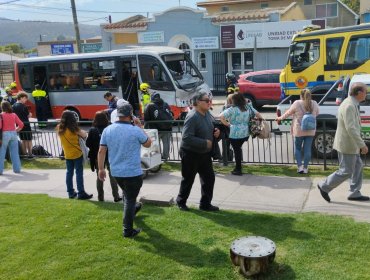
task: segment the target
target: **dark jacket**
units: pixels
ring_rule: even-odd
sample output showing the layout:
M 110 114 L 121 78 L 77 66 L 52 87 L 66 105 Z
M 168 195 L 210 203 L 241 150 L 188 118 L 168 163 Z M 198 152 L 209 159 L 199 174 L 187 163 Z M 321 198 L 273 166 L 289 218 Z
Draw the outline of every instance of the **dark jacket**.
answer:
M 101 126 L 99 127 L 91 127 L 88 133 L 88 136 L 86 140 L 86 144 L 89 149 L 88 158 L 89 156 L 91 170 L 94 171 L 98 168 L 97 163 L 97 158 L 100 145 L 100 141 L 103 130 L 107 127 L 105 126 Z M 106 157 L 106 161 L 107 163 L 108 156 L 107 154 Z

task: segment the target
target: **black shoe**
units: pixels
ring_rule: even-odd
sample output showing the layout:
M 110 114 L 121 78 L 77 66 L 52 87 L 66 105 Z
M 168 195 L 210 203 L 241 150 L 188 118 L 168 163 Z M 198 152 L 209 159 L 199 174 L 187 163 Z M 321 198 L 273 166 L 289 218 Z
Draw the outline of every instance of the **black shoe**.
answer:
M 77 197 L 77 193 L 75 191 L 74 193 L 69 195 L 69 199 L 73 199 Z
M 140 211 L 142 207 L 142 203 L 141 202 L 137 202 L 135 206 L 135 215 Z
M 122 197 L 117 197 L 119 198 L 114 198 L 114 202 L 117 202 L 122 201 Z
M 126 238 L 132 238 L 139 234 L 139 233 L 143 230 L 139 228 L 137 229 L 133 229 L 129 231 L 124 232 L 123 236 Z
M 331 201 L 328 193 L 322 190 L 320 186 L 318 184 L 317 186 L 318 188 L 322 197 L 329 203 L 331 202 L 329 201 Z
M 236 170 L 232 170 L 231 173 L 233 175 L 242 176 L 243 175 L 241 171 Z
M 84 192 L 80 194 L 79 193 L 77 198 L 80 200 L 87 200 L 92 198 L 93 196 L 93 194 L 90 194 L 90 195 L 85 192 Z
M 200 210 L 207 211 L 219 211 L 219 207 L 213 205 L 205 206 L 201 206 L 200 204 L 199 208 Z
M 183 204 L 177 203 L 178 208 L 182 211 L 189 211 L 190 210 L 189 207 L 186 206 L 186 204 Z
M 353 201 L 369 201 L 370 199 L 368 196 L 362 196 L 362 195 L 358 197 L 348 197 L 348 200 Z

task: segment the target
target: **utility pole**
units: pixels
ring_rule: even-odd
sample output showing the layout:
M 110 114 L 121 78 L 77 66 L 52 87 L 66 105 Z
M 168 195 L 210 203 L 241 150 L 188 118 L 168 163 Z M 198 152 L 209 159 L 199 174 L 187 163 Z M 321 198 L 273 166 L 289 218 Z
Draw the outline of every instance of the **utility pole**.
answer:
M 74 0 L 71 0 L 72 11 L 73 17 L 74 27 L 75 29 L 76 41 L 78 53 L 81 53 L 81 51 L 80 36 L 78 23 L 77 16 L 75 2 Z

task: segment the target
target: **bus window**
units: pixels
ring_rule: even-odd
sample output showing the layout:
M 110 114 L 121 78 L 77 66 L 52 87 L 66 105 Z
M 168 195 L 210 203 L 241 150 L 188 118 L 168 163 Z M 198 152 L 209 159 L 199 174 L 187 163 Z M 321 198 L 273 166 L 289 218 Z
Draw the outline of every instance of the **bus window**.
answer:
M 144 55 L 139 55 L 139 68 L 141 80 L 142 82 L 149 83 L 152 89 L 159 90 L 169 91 L 174 89 L 171 81 L 169 77 L 160 62 L 155 58 L 150 56 Z
M 352 37 L 349 42 L 346 54 L 345 60 L 345 64 L 360 64 L 370 59 L 370 38 L 367 34 L 367 36 L 360 36 Z
M 326 40 L 326 64 L 329 65 L 337 65 L 338 63 L 339 57 L 343 42 L 344 39 L 342 38 L 331 38 Z
M 290 51 L 290 56 L 289 54 L 292 70 L 298 71 L 301 71 L 313 64 L 319 59 L 320 55 L 320 41 L 318 40 L 311 40 L 309 41 L 300 41 L 293 44 Z
M 28 91 L 32 91 L 31 81 L 29 68 L 26 66 L 20 65 L 19 68 L 19 74 L 21 86 L 22 89 Z
M 82 69 L 83 87 L 86 89 L 99 89 L 108 90 L 117 88 L 117 72 L 115 69 L 115 60 L 110 60 L 104 59 L 106 60 L 88 61 L 83 61 L 81 64 Z
M 64 63 L 49 63 L 49 74 L 48 78 L 49 80 L 49 86 L 50 90 L 58 90 L 63 91 L 72 90 L 76 90 L 80 89 L 79 74 L 79 69 L 78 62 L 68 62 Z

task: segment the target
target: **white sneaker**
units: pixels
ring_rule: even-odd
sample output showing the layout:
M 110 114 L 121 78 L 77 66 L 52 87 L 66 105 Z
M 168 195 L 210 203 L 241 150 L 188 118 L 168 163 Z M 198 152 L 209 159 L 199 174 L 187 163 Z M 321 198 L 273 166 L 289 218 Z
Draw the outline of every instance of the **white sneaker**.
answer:
M 303 166 L 299 166 L 297 172 L 297 173 L 302 174 L 303 174 L 304 170 Z
M 303 174 L 308 174 L 308 168 L 303 168 Z

